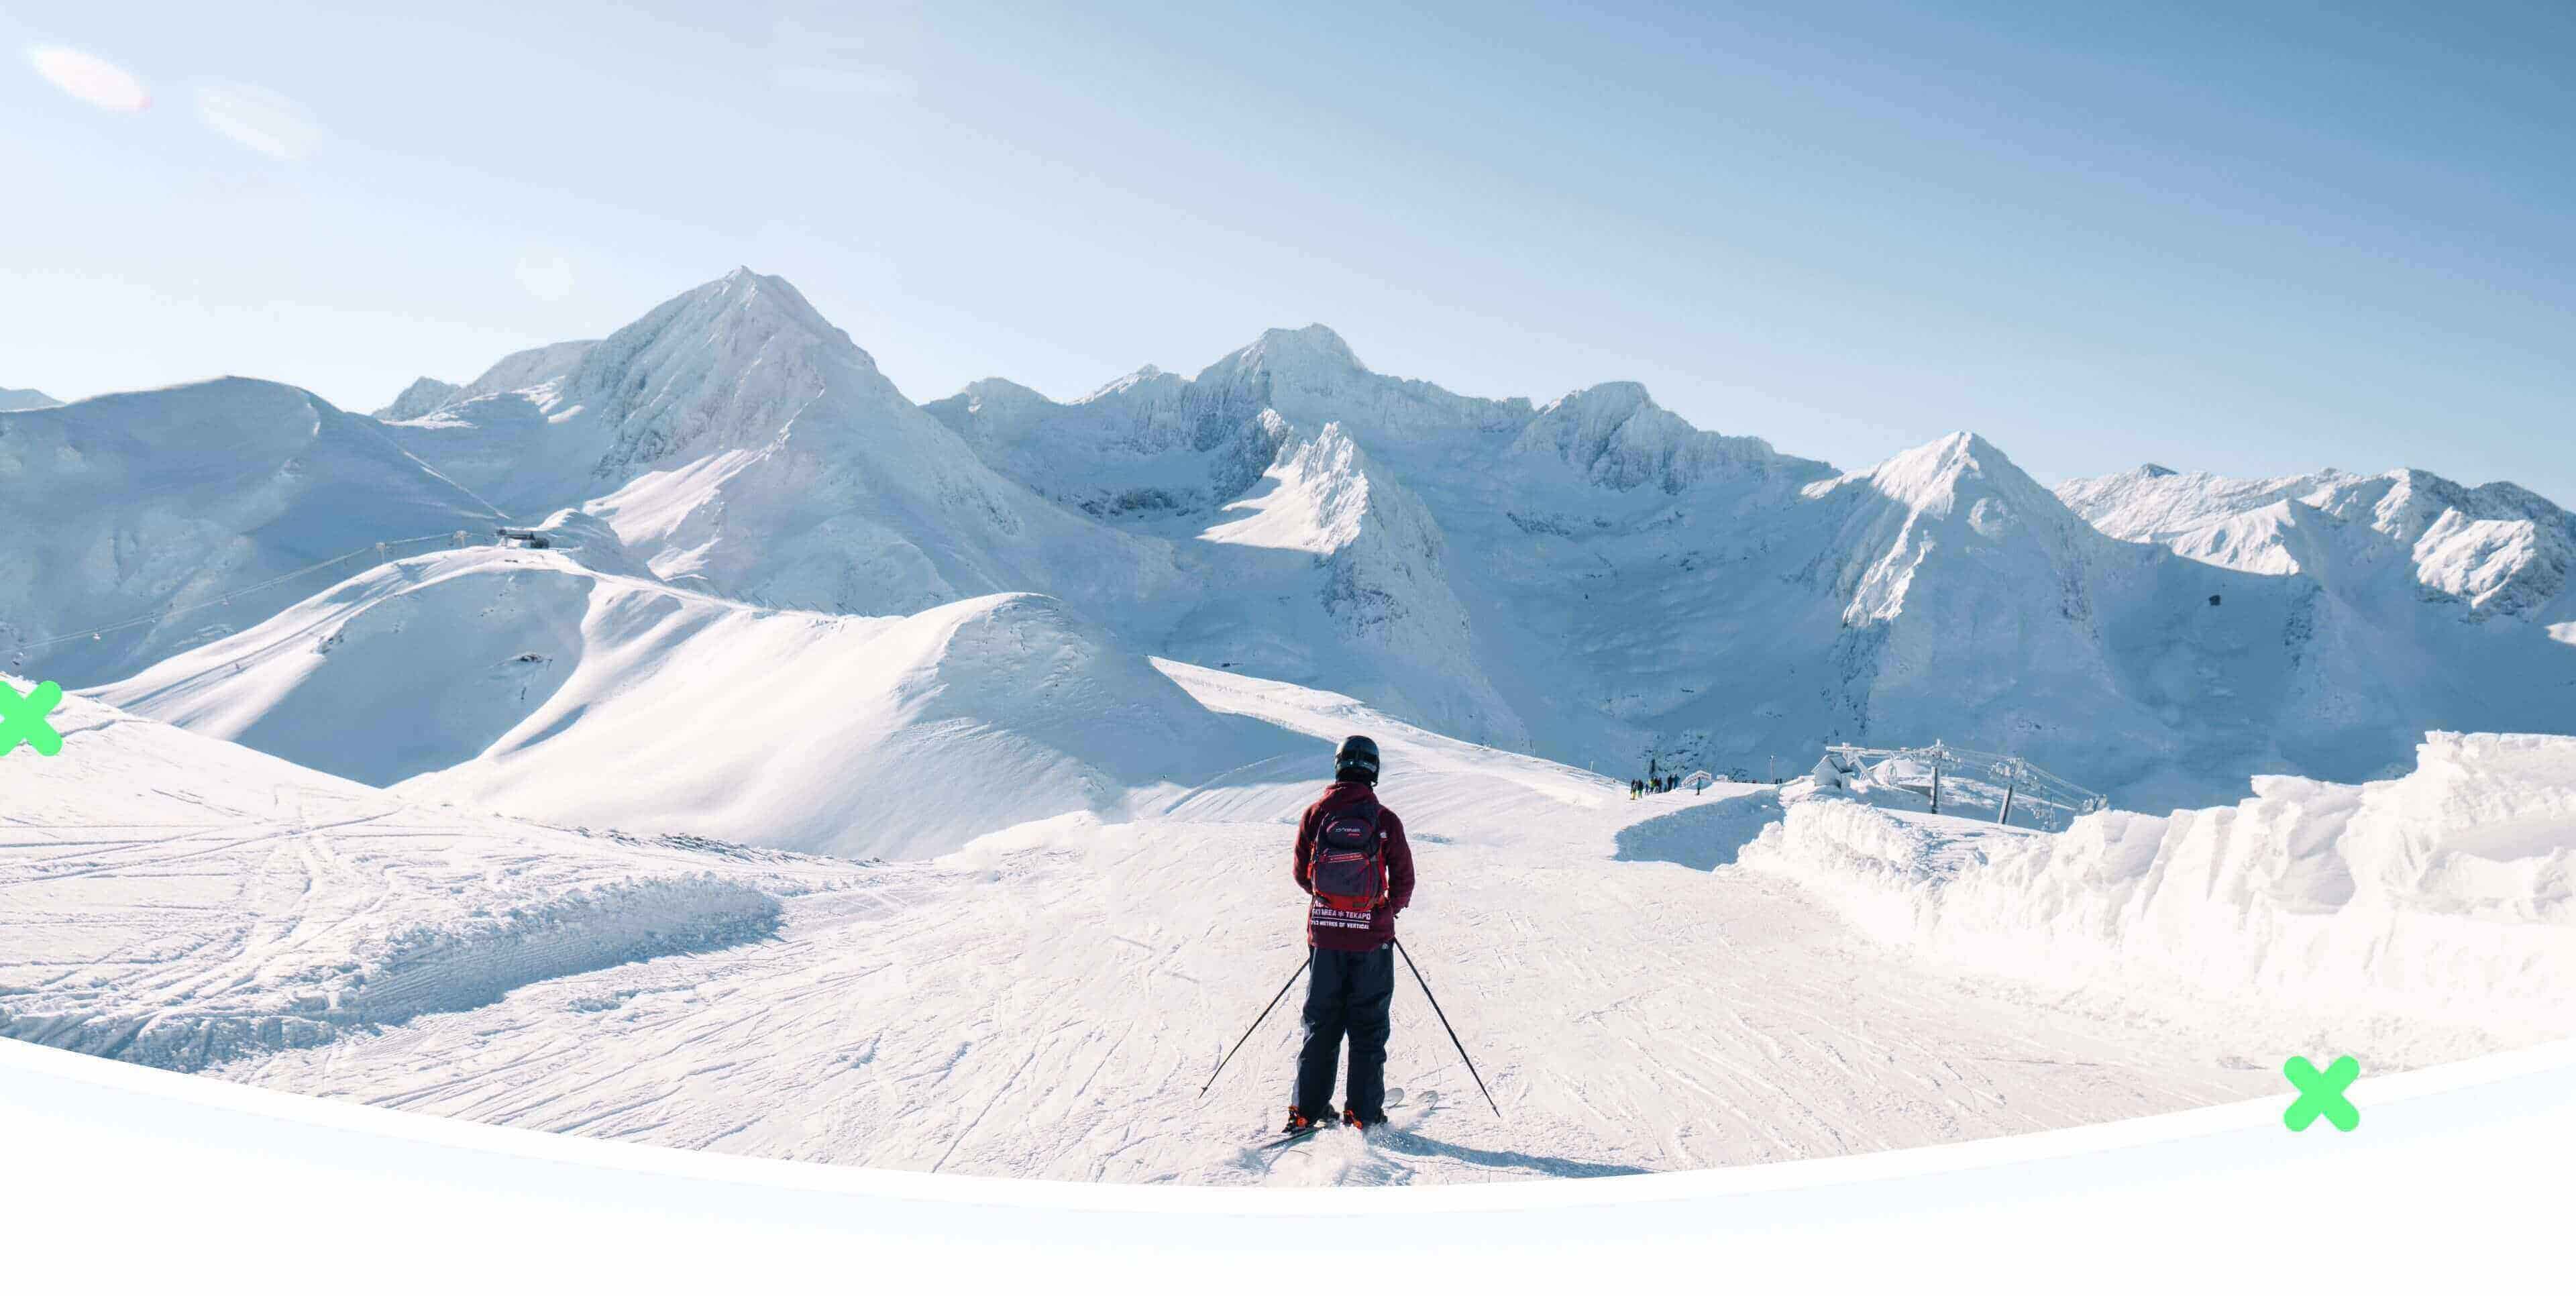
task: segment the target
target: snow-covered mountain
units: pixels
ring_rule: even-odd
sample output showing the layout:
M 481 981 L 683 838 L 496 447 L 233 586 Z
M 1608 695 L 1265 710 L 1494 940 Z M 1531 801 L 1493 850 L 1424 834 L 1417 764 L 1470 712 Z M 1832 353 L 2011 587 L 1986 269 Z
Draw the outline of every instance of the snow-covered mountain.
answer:
M 603 520 L 663 579 L 769 606 L 865 615 L 914 612 L 983 593 L 1033 589 L 1132 615 L 1184 579 L 1167 547 L 1093 526 L 994 474 L 949 431 L 900 395 L 867 356 L 784 281 L 741 270 L 674 299 L 601 341 L 515 356 L 438 409 L 396 431 L 404 446 L 518 515 L 576 504 Z
M 312 578 L 313 583 L 241 591 L 320 562 L 388 540 L 488 532 L 496 518 L 471 495 L 401 451 L 375 421 L 338 410 L 307 391 L 265 381 L 229 378 L 165 389 L 103 396 L 56 408 L 0 414 L 0 651 L 69 685 L 104 681 L 264 619 L 322 584 L 382 560 L 369 556 Z M 141 624 L 92 639 L 82 631 L 131 619 Z
M 2331 471 L 2280 479 L 2233 479 L 2202 473 L 2183 474 L 2151 465 L 2125 473 L 2065 483 L 2058 492 L 2080 514 L 2109 535 L 2166 545 L 2183 556 L 2237 569 L 2275 574 L 2304 573 L 2338 593 L 2385 580 L 2409 582 L 2418 598 L 2456 604 L 2459 618 L 2474 622 L 2492 617 L 2560 619 L 2570 565 L 2576 563 L 2576 516 L 2509 482 L 2470 488 L 2426 472 L 2405 470 L 2367 477 Z
M 2576 596 L 2567 579 L 2576 555 L 2576 517 L 2510 483 L 2470 488 L 2412 469 L 2368 477 L 2332 472 L 2262 482 L 2150 468 L 2067 484 L 2059 492 L 2104 531 L 2163 546 L 2209 568 L 2263 574 L 2262 598 L 2287 600 L 2288 670 L 2269 686 L 2278 696 L 2274 741 L 2284 770 L 2344 779 L 2389 775 L 2406 768 L 2401 736 L 2437 729 L 2576 732 Z
M 0 413 L 56 407 L 62 403 L 35 389 L 20 389 L 0 387 Z
M 402 500 L 443 501 L 417 529 L 487 531 L 493 512 L 527 524 L 573 508 L 631 577 L 723 602 L 840 616 L 911 616 L 1002 593 L 1044 594 L 1123 657 L 1157 656 L 1337 691 L 1454 736 L 1627 774 L 1661 762 L 1753 775 L 1807 769 L 1823 741 L 1959 744 L 2014 751 L 2140 809 L 2209 804 L 2265 772 L 2362 779 L 2402 768 L 2427 728 L 2575 730 L 2567 514 L 2515 487 L 2463 489 L 2419 473 L 2238 482 L 2149 471 L 2046 491 L 1984 439 L 1953 435 L 1854 473 L 1690 426 L 1632 383 L 1603 383 L 1548 402 L 1478 398 L 1371 371 L 1329 328 L 1275 329 L 1188 377 L 1147 368 L 1069 403 L 996 378 L 917 407 L 785 281 L 741 270 L 676 297 L 610 337 L 522 351 L 460 388 L 422 380 L 378 420 L 303 415 L 328 441 L 378 447 L 385 464 L 301 461 L 303 492 L 352 502 L 324 522 L 294 514 L 210 522 L 175 544 L 127 531 L 81 542 L 108 562 L 0 569 L 0 613 L 25 641 L 173 606 L 287 564 L 222 566 L 203 536 L 246 535 L 316 553 L 407 531 Z M 58 502 L 49 418 L 106 446 L 124 418 L 199 419 L 227 431 L 192 442 L 187 486 L 278 471 L 266 437 L 295 424 L 301 392 L 242 415 L 221 384 L 98 401 L 0 423 L 9 472 L 0 487 Z M 74 684 L 130 673 L 258 618 L 203 615 L 42 664 Z M 390 782 L 481 757 L 498 732 L 402 761 L 323 762 Z M 227 715 L 246 742 L 275 745 L 298 726 Z M 346 573 L 273 592 L 263 614 Z M 118 693 L 149 713 L 174 715 L 156 695 Z M 255 636 L 216 655 L 237 662 L 266 641 Z
M 1618 769 L 1641 768 L 1649 754 L 1686 767 L 1804 769 L 1821 741 L 1964 742 L 2019 752 L 2144 808 L 2204 803 L 2231 795 L 2251 773 L 2295 771 L 2356 780 L 2401 768 L 2428 727 L 2576 727 L 2561 646 L 2537 622 L 2472 643 L 2436 627 L 2320 615 L 2317 575 L 2249 541 L 2243 513 L 2324 489 L 2323 510 L 2404 548 L 2423 585 L 2479 609 L 2539 606 L 2561 586 L 2563 513 L 2509 486 L 2468 493 L 2420 474 L 2233 484 L 2193 505 L 2149 491 L 2049 493 L 1982 438 L 1955 435 L 1851 475 L 1688 425 L 1627 382 L 1592 387 L 1546 405 L 1472 398 L 1370 372 L 1339 337 L 1320 327 L 1274 331 L 1188 379 L 1149 369 L 1064 405 L 998 379 L 927 406 L 1000 471 L 1115 525 L 1149 534 L 1222 540 L 1218 519 L 1266 497 L 1244 466 L 1320 428 L 1351 441 L 1371 476 L 1422 502 L 1422 525 L 1361 529 L 1413 579 L 1381 583 L 1385 605 L 1461 610 L 1465 645 L 1444 667 L 1476 700 L 1452 731 Z M 1239 656 L 1277 679 L 1314 680 L 1303 665 L 1233 643 L 1178 643 L 1171 651 L 1192 661 Z M 2493 670 L 2552 680 L 2538 692 L 2471 686 Z M 2119 494 L 2140 522 L 2091 524 Z M 1420 717 L 1400 689 L 1352 691 Z
M 455 397 L 461 389 L 458 385 L 423 376 L 408 386 L 389 404 L 372 412 L 371 417 L 388 422 L 400 422 L 420 417 L 435 410 Z

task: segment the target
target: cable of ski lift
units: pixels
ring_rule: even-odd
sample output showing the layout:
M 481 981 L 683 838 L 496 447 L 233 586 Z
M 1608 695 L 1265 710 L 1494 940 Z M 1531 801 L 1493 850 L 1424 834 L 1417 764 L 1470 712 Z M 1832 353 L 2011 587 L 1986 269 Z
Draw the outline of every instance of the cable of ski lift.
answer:
M 460 531 L 376 542 L 290 572 L 226 592 L 208 600 L 186 606 L 170 608 L 40 640 L 21 642 L 13 647 L 17 665 L 29 651 L 86 638 L 94 642 L 102 640 L 104 634 L 162 622 L 170 617 L 213 607 L 229 606 L 231 599 L 263 591 L 371 552 L 383 559 L 391 548 L 446 539 L 461 547 L 467 542 L 468 532 Z

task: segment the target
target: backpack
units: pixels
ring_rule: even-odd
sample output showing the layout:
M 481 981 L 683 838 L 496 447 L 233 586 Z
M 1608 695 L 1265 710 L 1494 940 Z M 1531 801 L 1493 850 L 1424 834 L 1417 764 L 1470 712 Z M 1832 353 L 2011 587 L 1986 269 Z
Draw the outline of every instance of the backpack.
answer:
M 1380 806 L 1373 801 L 1336 808 L 1318 823 L 1313 850 L 1311 880 L 1316 903 L 1330 908 L 1361 912 L 1372 911 L 1385 901 L 1388 887 L 1382 832 L 1379 826 Z

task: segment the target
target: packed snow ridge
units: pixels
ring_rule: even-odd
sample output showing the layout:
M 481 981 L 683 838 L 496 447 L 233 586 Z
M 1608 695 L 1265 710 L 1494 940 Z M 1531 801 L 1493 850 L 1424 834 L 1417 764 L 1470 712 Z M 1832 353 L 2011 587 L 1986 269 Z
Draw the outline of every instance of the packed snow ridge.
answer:
M 1826 790 L 1800 798 L 1741 855 L 1745 866 L 1798 879 L 1870 936 L 1956 965 L 2073 991 L 2154 984 L 2186 986 L 2211 1000 L 2255 1000 L 2406 1026 L 2357 1028 L 2392 1062 L 2442 1052 L 2448 1040 L 2425 1046 L 2424 1032 L 2470 1027 L 2499 1044 L 2528 1044 L 2576 1033 L 2576 737 L 2435 733 L 2423 743 L 2415 769 L 2400 778 L 2356 786 L 2267 776 L 2237 805 L 2151 816 L 2113 810 L 2081 817 L 2062 835 L 1971 824 L 1874 806 Z

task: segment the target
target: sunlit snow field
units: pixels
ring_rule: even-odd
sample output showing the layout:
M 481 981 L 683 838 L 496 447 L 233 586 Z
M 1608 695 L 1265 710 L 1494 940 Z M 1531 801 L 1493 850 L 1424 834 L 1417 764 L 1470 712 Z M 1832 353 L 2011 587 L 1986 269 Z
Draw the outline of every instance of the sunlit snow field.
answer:
M 2299 1049 L 2355 1052 L 2376 1070 L 2462 1056 L 2570 1029 L 2566 912 L 2461 904 L 2441 858 L 2346 900 L 2215 878 L 2220 858 L 2178 842 L 2152 867 L 2087 848 L 2089 825 L 2058 837 L 1835 800 L 1742 785 L 1631 801 L 1622 783 L 1428 734 L 1335 695 L 1164 661 L 1155 672 L 1218 717 L 1258 725 L 1300 758 L 1260 758 L 1175 792 L 1124 824 L 1081 810 L 1008 828 L 925 860 L 838 859 L 689 838 L 556 829 L 365 788 L 74 698 L 63 757 L 9 769 L 26 798 L 0 823 L 0 1027 L 12 1035 L 284 1089 L 586 1136 L 890 1168 L 1124 1182 L 1385 1184 L 1650 1172 L 1909 1146 L 2150 1114 L 2275 1091 L 2278 1057 Z M 1203 1100 L 1209 1069 L 1303 955 L 1287 838 L 1331 741 L 1352 730 L 1376 733 L 1387 750 L 1386 797 L 1412 825 L 1422 882 L 1400 929 L 1505 1112 L 1495 1119 L 1409 979 L 1398 996 L 1389 1081 L 1413 1095 L 1375 1138 L 1338 1131 L 1281 1155 L 1250 1151 L 1283 1108 L 1295 1034 L 1292 995 Z M 2576 756 L 2576 741 L 2464 746 L 2414 783 L 2463 785 L 2452 848 L 2555 850 L 2525 859 L 2526 877 L 2565 865 L 2540 824 L 2566 825 L 2567 796 L 2530 782 Z M 1934 889 L 1963 860 L 2015 869 L 2028 914 Z M 2029 962 L 2044 965 L 2089 931 L 2092 957 L 2044 977 L 1980 954 L 1998 922 L 2027 924 Z M 2475 1003 L 2404 993 L 2409 960 L 2481 978 Z M 937 804 L 982 796 L 973 785 L 892 779 L 881 793 Z M 2253 874 L 2310 869 L 2366 823 L 2310 831 L 2301 857 Z M 2247 885 L 2348 938 L 2232 907 Z M 2116 887 L 2148 876 L 2190 892 L 2138 909 Z M 2341 958 L 2346 939 L 2380 950 L 2360 964 Z M 1719 861 L 1755 824 L 1746 863 Z M 2179 815 L 2168 837 L 2214 833 Z M 2519 836 L 2477 827 L 2510 816 Z

